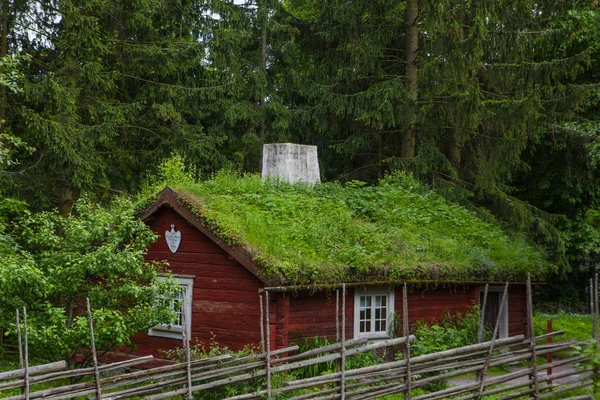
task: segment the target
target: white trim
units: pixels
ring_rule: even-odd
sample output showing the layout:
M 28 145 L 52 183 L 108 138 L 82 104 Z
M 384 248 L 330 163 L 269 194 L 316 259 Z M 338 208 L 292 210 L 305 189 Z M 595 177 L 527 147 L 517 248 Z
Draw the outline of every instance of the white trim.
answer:
M 509 338 L 509 308 L 508 310 L 509 302 L 509 296 L 508 291 L 507 293 L 502 312 L 500 316 L 500 321 L 498 329 L 499 339 Z M 500 303 L 502 299 L 504 291 L 504 286 L 488 286 L 488 293 L 491 292 L 499 293 L 499 303 L 498 307 L 500 307 Z M 484 293 L 485 287 L 480 287 L 480 296 Z M 486 309 L 489 305 L 489 302 L 486 306 Z M 482 304 L 479 305 L 482 306 Z
M 394 314 L 394 287 L 388 287 L 376 286 L 374 287 L 359 287 L 355 288 L 354 299 L 354 338 L 371 338 L 375 339 L 384 338 L 389 338 L 393 330 Z M 385 331 L 378 332 L 374 332 L 374 328 L 375 316 L 373 312 L 371 314 L 371 332 L 360 332 L 360 300 L 361 296 L 371 296 L 372 302 L 374 297 L 378 295 L 386 295 L 386 327 Z
M 193 286 L 194 280 L 194 276 L 184 275 L 173 275 L 172 278 L 179 283 L 180 287 L 182 287 L 185 294 L 185 319 L 188 335 L 191 333 L 192 311 Z M 159 324 L 148 330 L 148 335 L 151 336 L 163 337 L 177 339 L 182 339 L 183 329 L 182 325 L 168 324 Z M 168 279 L 165 277 L 159 277 L 159 279 Z M 173 292 L 173 297 L 176 295 Z

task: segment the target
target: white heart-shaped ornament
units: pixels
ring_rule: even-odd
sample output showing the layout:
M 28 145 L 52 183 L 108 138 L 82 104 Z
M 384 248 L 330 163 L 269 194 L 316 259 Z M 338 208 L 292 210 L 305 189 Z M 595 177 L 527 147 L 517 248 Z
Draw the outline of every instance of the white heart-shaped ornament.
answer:
M 177 231 L 176 233 L 175 229 L 174 224 L 171 224 L 171 231 L 166 230 L 165 235 L 166 241 L 169 248 L 172 253 L 174 253 L 177 251 L 181 241 L 181 231 Z

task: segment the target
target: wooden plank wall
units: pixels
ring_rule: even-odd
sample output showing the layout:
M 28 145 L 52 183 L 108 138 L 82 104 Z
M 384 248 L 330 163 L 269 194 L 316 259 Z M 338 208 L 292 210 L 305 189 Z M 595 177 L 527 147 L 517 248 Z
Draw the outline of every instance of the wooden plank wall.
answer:
M 420 320 L 430 322 L 443 320 L 447 313 L 454 315 L 459 313 L 463 315 L 478 301 L 478 292 L 476 287 L 470 286 L 461 286 L 451 285 L 444 287 L 431 288 L 423 287 L 409 287 L 408 293 L 409 319 L 410 325 Z M 398 287 L 395 294 L 395 308 L 398 315 L 402 309 L 402 289 Z
M 238 350 L 249 344 L 260 345 L 260 317 L 258 289 L 264 286 L 259 280 L 212 241 L 190 224 L 170 207 L 162 207 L 149 227 L 161 237 L 149 249 L 146 260 L 167 260 L 174 274 L 195 275 L 192 314 L 192 344 L 198 341 L 208 344 L 214 338 L 222 346 Z M 134 342 L 138 345 L 137 355 L 151 354 L 157 357 L 162 357 L 158 349 L 167 349 L 181 346 L 181 340 L 144 335 L 135 336 Z M 170 224 L 175 224 L 175 231 L 181 231 L 182 237 L 178 251 L 174 254 L 170 251 L 164 238 L 165 231 L 170 230 Z
M 291 294 L 289 312 L 289 343 L 301 343 L 304 337 L 325 336 L 331 341 L 335 341 L 336 337 L 336 296 L 335 291 L 320 291 L 313 294 L 306 292 Z M 354 290 L 349 287 L 346 302 L 346 339 L 353 338 Z M 340 314 L 342 308 L 340 294 Z
M 323 291 L 312 294 L 305 292 L 294 294 L 289 294 L 289 321 L 287 327 L 289 338 L 287 343 L 298 342 L 304 337 L 325 336 L 331 340 L 335 340 L 336 333 L 335 318 L 335 292 L 327 292 Z M 431 289 L 423 287 L 410 287 L 408 295 L 409 313 L 409 322 L 413 324 L 420 320 L 431 322 L 443 320 L 447 313 L 454 315 L 459 313 L 463 315 L 474 305 L 478 303 L 479 295 L 479 286 L 459 286 L 453 285 Z M 509 335 L 513 336 L 526 333 L 526 306 L 525 289 L 523 285 L 514 285 L 509 288 Z M 346 338 L 353 338 L 354 304 L 354 290 L 349 287 L 346 304 Z M 395 312 L 400 315 L 402 308 L 402 287 L 397 287 L 395 293 Z M 278 341 L 277 345 L 281 347 L 285 342 Z M 278 331 L 280 338 L 282 333 Z
M 527 308 L 526 285 L 514 285 L 509 287 L 508 299 L 509 321 L 509 336 L 513 336 L 522 334 L 527 335 Z

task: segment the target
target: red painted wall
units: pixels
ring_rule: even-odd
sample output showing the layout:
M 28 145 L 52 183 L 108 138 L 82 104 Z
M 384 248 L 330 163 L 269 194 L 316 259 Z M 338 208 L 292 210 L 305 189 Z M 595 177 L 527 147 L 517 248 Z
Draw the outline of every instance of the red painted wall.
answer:
M 169 207 L 163 207 L 153 216 L 150 228 L 160 236 L 157 242 L 150 246 L 146 260 L 168 260 L 172 274 L 195 275 L 192 303 L 192 344 L 198 341 L 208 344 L 214 338 L 220 345 L 239 350 L 247 344 L 259 345 L 260 341 L 260 316 L 258 290 L 265 285 L 216 244 Z M 165 357 L 157 350 L 181 347 L 181 340 L 177 339 L 164 338 L 143 334 L 135 337 L 134 342 L 138 347 L 137 355 L 151 354 L 157 357 Z M 170 230 L 170 224 L 175 224 L 175 231 L 181 231 L 182 236 L 180 246 L 175 254 L 170 251 L 164 238 L 165 231 Z
M 527 335 L 527 308 L 526 285 L 515 285 L 513 286 L 509 286 L 508 299 L 508 307 L 509 313 L 508 317 L 509 321 L 509 336 L 513 336 L 521 334 Z
M 336 320 L 335 316 L 336 302 L 335 290 L 331 292 L 324 291 L 311 294 L 305 292 L 286 295 L 290 297 L 289 304 L 288 339 L 290 343 L 301 341 L 303 337 L 325 336 L 331 340 L 335 340 L 336 334 Z M 455 315 L 459 313 L 463 315 L 474 305 L 478 304 L 479 294 L 478 286 L 452 286 L 429 289 L 422 287 L 408 286 L 408 306 L 409 321 L 411 325 L 420 320 L 431 322 L 443 320 L 448 313 Z M 514 285 L 509 288 L 509 335 L 526 334 L 526 304 L 525 289 L 523 285 Z M 346 338 L 352 338 L 354 330 L 353 326 L 354 316 L 354 290 L 349 287 L 346 302 Z M 402 297 L 402 287 L 397 287 L 395 291 L 395 312 L 400 316 L 403 310 Z
M 408 287 L 408 292 L 407 296 L 408 304 L 409 323 L 412 324 L 419 320 L 430 322 L 443 320 L 447 313 L 455 315 L 459 313 L 463 315 L 474 305 L 477 304 L 478 294 L 476 287 L 470 286 L 461 286 L 451 285 L 446 287 L 438 287 L 434 289 L 425 287 Z M 397 313 L 401 315 L 402 307 L 402 289 L 397 287 L 395 295 L 395 308 Z
M 321 291 L 311 294 L 308 292 L 300 292 L 296 294 L 287 294 L 290 296 L 289 319 L 289 342 L 301 343 L 304 338 L 310 338 L 316 336 L 325 336 L 331 341 L 335 341 L 336 337 L 336 296 L 335 291 Z M 346 302 L 346 338 L 349 339 L 353 337 L 354 290 L 349 287 Z M 340 292 L 340 316 L 342 311 L 342 297 Z M 342 322 L 340 318 L 339 324 L 340 333 Z

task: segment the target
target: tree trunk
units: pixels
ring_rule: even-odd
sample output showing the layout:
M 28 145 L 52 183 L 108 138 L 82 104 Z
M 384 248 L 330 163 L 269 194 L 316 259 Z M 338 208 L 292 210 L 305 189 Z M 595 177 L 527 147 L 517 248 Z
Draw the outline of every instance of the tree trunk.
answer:
M 71 213 L 75 199 L 73 193 L 71 189 L 66 188 L 59 191 L 58 198 L 58 207 L 59 215 L 66 218 L 71 215 Z
M 6 56 L 8 53 L 8 35 L 10 30 L 10 26 L 9 22 L 10 16 L 9 9 L 10 5 L 9 0 L 2 0 L 2 10 L 0 48 L 0 58 Z M 7 89 L 4 87 L 0 87 L 0 133 L 4 128 L 5 120 L 6 116 L 7 98 Z
M 416 62 L 418 55 L 418 48 L 419 44 L 418 37 L 418 27 L 417 23 L 418 17 L 418 0 L 409 0 L 407 4 L 406 19 L 407 25 L 406 56 L 405 87 L 409 93 L 410 99 L 412 104 L 407 105 L 407 115 L 410 115 L 410 120 L 406 131 L 402 134 L 401 143 L 401 157 L 408 160 L 412 160 L 415 156 L 416 134 L 415 119 L 416 121 L 416 114 L 415 110 L 409 111 L 410 107 L 415 107 L 418 96 L 418 91 L 417 80 L 418 74 Z
M 459 171 L 461 163 L 463 142 L 461 135 L 456 129 L 451 129 L 450 134 L 450 141 L 447 153 L 447 157 L 450 163 L 455 171 Z
M 265 103 L 267 79 L 267 41 L 268 19 L 268 15 L 269 11 L 265 0 L 262 5 L 262 20 L 263 26 L 261 38 L 261 67 L 264 78 L 263 85 L 260 89 L 260 94 L 259 105 L 260 111 L 259 142 L 260 146 L 259 151 L 259 170 L 262 174 L 263 152 L 263 148 L 265 143 L 266 129 L 266 118 Z

